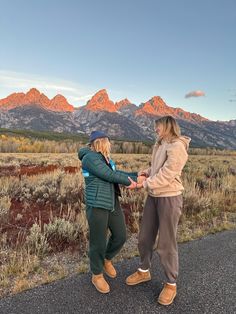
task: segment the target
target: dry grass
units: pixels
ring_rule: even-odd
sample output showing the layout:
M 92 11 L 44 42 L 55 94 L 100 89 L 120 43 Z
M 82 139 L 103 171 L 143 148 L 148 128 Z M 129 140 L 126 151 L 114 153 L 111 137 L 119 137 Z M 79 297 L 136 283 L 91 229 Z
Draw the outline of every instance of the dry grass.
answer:
M 76 154 L 0 154 L 0 167 L 9 167 L 13 166 L 17 169 L 23 165 L 45 167 L 49 165 L 59 166 L 51 172 L 31 175 L 15 176 L 0 176 L 0 282 L 0 296 L 14 293 L 67 276 L 73 273 L 88 271 L 87 247 L 88 243 L 88 230 L 83 199 L 83 179 L 80 172 L 80 164 Z M 182 242 L 201 237 L 209 233 L 235 228 L 236 218 L 236 156 L 232 152 L 229 156 L 191 155 L 185 167 L 183 173 L 183 182 L 185 187 L 184 198 L 184 206 L 178 231 L 178 241 Z M 146 195 L 142 190 L 137 193 L 123 188 L 121 203 L 125 211 L 128 233 L 128 239 L 120 254 L 116 257 L 116 261 L 137 255 L 137 235 L 142 214 L 142 210 Z M 134 171 L 146 168 L 150 161 L 150 155 L 114 154 L 113 158 L 117 164 L 117 168 L 128 171 Z M 65 171 L 65 166 L 77 167 L 77 171 L 72 174 Z

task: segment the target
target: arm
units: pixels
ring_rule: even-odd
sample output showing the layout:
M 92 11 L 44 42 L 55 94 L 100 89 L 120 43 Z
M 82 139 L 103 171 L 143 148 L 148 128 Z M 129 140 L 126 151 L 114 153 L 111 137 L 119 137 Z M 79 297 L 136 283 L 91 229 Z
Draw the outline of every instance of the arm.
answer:
M 115 163 L 111 158 L 110 160 L 110 165 L 111 165 L 113 170 L 114 170 L 118 173 L 123 173 L 121 174 L 128 175 L 130 177 L 132 177 L 135 181 L 137 178 L 137 172 L 128 172 L 121 170 L 116 169 L 116 167 Z
M 116 170 L 117 173 L 120 173 L 130 177 L 131 178 L 136 181 L 137 179 L 138 173 L 136 172 L 127 172 L 120 170 Z
M 92 158 L 91 155 L 88 155 L 84 157 L 83 162 L 83 166 L 87 171 L 103 180 L 113 183 L 123 184 L 124 185 L 129 186 L 130 184 L 130 180 L 128 179 L 128 175 L 114 171 L 102 160 L 98 158 Z
M 162 188 L 169 185 L 175 178 L 176 176 L 180 174 L 187 160 L 188 156 L 185 148 L 183 144 L 178 142 L 176 142 L 167 149 L 167 159 L 163 166 L 162 167 L 158 172 L 158 173 L 151 177 L 147 178 L 147 180 L 143 182 L 143 187 L 151 189 Z

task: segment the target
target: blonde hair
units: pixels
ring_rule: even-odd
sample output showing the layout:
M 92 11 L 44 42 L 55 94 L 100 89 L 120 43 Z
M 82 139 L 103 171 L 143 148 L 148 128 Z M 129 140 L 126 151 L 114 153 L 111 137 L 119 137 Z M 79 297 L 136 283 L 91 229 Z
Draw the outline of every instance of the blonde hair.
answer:
M 106 158 L 110 159 L 110 155 L 111 145 L 109 140 L 106 136 L 106 138 L 99 138 L 95 140 L 91 143 L 91 147 L 94 151 L 102 153 Z
M 163 127 L 163 132 L 161 137 L 159 138 L 158 143 L 159 144 L 161 144 L 161 142 L 163 139 L 169 142 L 170 142 L 175 139 L 180 137 L 181 135 L 181 133 L 180 128 L 176 120 L 171 116 L 165 116 L 155 120 L 155 126 L 158 126 L 160 123 Z

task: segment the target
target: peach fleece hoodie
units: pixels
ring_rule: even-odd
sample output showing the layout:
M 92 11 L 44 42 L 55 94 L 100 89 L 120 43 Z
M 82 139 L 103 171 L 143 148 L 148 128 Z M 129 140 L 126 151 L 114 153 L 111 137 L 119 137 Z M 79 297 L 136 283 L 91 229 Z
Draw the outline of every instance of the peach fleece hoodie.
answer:
M 168 142 L 163 140 L 161 144 L 156 143 L 154 146 L 152 156 L 151 167 L 143 171 L 148 175 L 148 179 L 142 183 L 148 194 L 154 197 L 164 197 L 180 195 L 184 189 L 180 178 L 182 170 L 188 158 L 187 152 L 191 138 L 184 136 L 182 136 L 170 142 Z

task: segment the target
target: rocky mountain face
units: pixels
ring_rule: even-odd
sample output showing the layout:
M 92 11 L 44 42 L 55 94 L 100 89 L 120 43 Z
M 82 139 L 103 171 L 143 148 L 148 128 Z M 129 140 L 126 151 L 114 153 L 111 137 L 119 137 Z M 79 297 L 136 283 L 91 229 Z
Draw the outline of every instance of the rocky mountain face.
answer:
M 181 127 L 182 133 L 191 137 L 192 139 L 191 145 L 197 147 L 204 147 L 208 146 L 221 148 L 236 149 L 236 120 L 224 122 L 218 121 L 211 121 L 197 114 L 193 113 L 187 112 L 180 108 L 174 108 L 167 105 L 160 96 L 155 96 L 146 102 L 142 103 L 138 106 L 125 99 L 115 103 L 110 99 L 105 88 L 99 91 L 88 101 L 86 105 L 76 108 L 69 104 L 64 96 L 58 95 L 51 100 L 34 88 L 26 93 L 15 93 L 1 100 L 0 101 L 0 127 L 5 128 L 26 129 L 42 131 L 50 131 L 88 134 L 93 130 L 99 129 L 105 132 L 112 138 L 120 139 L 150 141 L 154 141 L 155 137 L 153 128 L 154 124 L 154 120 L 161 116 L 168 115 L 174 116 L 178 121 Z
M 74 111 L 74 107 L 68 103 L 65 97 L 61 95 L 57 95 L 52 99 L 51 100 L 46 96 L 42 93 L 40 93 L 37 89 L 33 88 L 26 93 L 27 94 L 21 93 L 16 93 L 12 94 L 5 98 L 0 100 L 0 110 L 3 111 L 8 111 L 12 109 L 30 105 L 38 105 L 48 110 L 58 112 L 72 112 Z
M 132 104 L 131 103 L 127 98 L 124 99 L 120 101 L 115 103 L 115 106 L 118 111 L 122 110 L 122 108 L 124 108 Z
M 54 111 L 48 110 L 38 105 L 29 105 L 27 106 L 23 106 L 12 109 L 7 112 L 0 112 L 0 127 L 2 128 L 34 130 L 41 131 L 52 131 L 62 133 L 62 132 L 73 133 L 84 133 L 79 130 L 79 125 L 76 125 L 74 122 L 73 116 L 71 112 Z
M 110 100 L 108 95 L 105 89 L 98 91 L 88 102 L 87 101 L 86 108 L 87 110 L 96 112 L 97 111 L 116 112 L 117 110 L 115 105 L 113 101 Z

